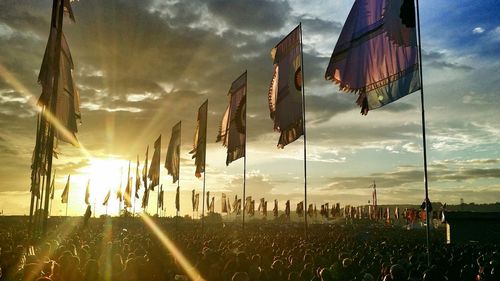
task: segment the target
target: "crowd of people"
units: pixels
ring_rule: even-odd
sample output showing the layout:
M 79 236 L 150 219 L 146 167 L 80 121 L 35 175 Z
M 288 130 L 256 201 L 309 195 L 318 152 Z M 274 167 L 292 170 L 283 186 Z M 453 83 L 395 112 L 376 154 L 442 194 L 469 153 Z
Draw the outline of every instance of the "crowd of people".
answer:
M 298 223 L 255 222 L 247 223 L 244 229 L 237 223 L 205 223 L 203 229 L 198 221 L 153 219 L 154 224 L 161 230 L 160 234 L 152 230 L 149 224 L 140 218 L 103 218 L 91 219 L 85 227 L 75 219 L 53 218 L 49 224 L 49 230 L 45 238 L 30 238 L 26 218 L 0 218 L 0 280 L 19 281 L 51 280 L 56 281 L 117 281 L 182 280 L 261 281 L 298 280 L 381 281 L 418 280 L 481 281 L 500 280 L 500 246 L 474 243 L 448 245 L 444 243 L 444 233 L 438 229 L 431 232 L 431 266 L 428 265 L 425 230 L 409 229 L 370 222 L 315 224 L 309 225 L 306 237 L 304 226 Z M 165 236 L 176 248 L 168 247 L 160 236 Z M 189 262 L 183 263 L 181 255 Z

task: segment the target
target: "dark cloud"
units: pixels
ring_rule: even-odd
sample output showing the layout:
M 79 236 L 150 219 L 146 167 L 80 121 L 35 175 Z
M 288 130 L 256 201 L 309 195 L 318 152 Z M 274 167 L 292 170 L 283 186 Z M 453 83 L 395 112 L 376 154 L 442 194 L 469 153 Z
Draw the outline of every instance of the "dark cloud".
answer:
M 203 1 L 207 6 L 210 12 L 217 17 L 223 20 L 232 28 L 250 31 L 259 31 L 257 32 L 278 30 L 283 27 L 291 10 L 291 8 L 287 1 L 275 1 L 263 0 L 243 1 L 221 0 L 210 0 L 208 1 Z
M 423 175 L 423 167 L 415 166 L 400 166 L 398 170 L 384 173 L 372 173 L 366 176 L 356 177 L 336 177 L 331 179 L 331 183 L 320 190 L 338 190 L 368 187 L 367 183 L 375 181 L 378 187 L 384 189 L 395 189 L 410 185 L 417 183 L 422 183 Z M 430 183 L 434 186 L 441 183 L 448 182 L 472 181 L 482 179 L 496 179 L 500 178 L 500 168 L 476 168 L 465 166 L 456 167 L 439 164 L 431 164 L 428 168 L 428 178 Z
M 451 69 L 467 71 L 474 70 L 474 68 L 470 66 L 448 61 L 445 54 L 443 53 L 438 52 L 434 51 L 423 51 L 422 53 L 424 62 L 432 67 L 439 69 L 446 69 L 444 68 Z

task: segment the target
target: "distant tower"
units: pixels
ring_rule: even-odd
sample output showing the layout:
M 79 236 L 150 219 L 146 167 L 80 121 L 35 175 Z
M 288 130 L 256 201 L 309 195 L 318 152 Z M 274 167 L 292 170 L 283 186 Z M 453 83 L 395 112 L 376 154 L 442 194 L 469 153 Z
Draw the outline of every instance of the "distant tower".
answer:
M 462 198 L 460 198 L 460 205 L 463 205 L 464 203 L 464 199 Z

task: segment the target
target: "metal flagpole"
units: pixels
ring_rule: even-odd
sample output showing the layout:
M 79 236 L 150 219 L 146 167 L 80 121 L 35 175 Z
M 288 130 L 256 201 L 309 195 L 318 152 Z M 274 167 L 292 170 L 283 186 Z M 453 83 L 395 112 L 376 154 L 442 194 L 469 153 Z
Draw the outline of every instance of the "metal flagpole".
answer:
M 430 203 L 428 193 L 428 184 L 427 161 L 426 139 L 425 120 L 424 97 L 423 77 L 422 62 L 421 37 L 420 22 L 419 5 L 419 1 L 416 0 L 417 25 L 418 37 L 418 44 L 419 66 L 420 82 L 421 90 L 420 88 L 421 96 L 421 104 L 422 136 L 423 149 L 424 171 L 424 177 L 425 197 L 426 219 L 426 232 L 427 254 L 427 258 L 428 266 L 432 265 L 431 264 L 430 241 L 430 221 L 429 217 L 430 213 L 429 206 Z
M 246 198 L 246 169 L 247 159 L 246 154 L 247 156 L 246 145 L 247 136 L 246 131 L 246 111 L 245 114 L 245 152 L 244 161 L 243 174 L 244 178 L 243 185 L 243 200 L 247 199 Z M 247 69 L 245 72 L 245 80 L 246 78 L 245 85 L 245 105 L 246 107 L 247 91 L 247 86 L 248 88 L 247 81 Z M 242 228 L 244 232 L 245 226 L 245 211 L 243 211 L 242 222 Z
M 179 191 L 179 198 L 178 202 L 179 208 L 180 210 L 180 158 L 179 161 L 178 170 L 177 172 L 178 176 L 177 183 L 178 183 L 177 187 Z M 179 134 L 179 158 L 180 156 L 180 149 L 182 141 L 182 124 L 180 120 L 179 125 L 180 123 Z M 176 205 L 177 216 L 179 216 L 179 210 L 177 210 L 177 206 Z M 177 194 L 176 195 L 177 197 Z
M 300 40 L 301 62 L 301 80 L 302 100 L 303 128 L 304 146 L 303 150 L 304 156 L 304 205 L 306 209 L 307 207 L 307 150 L 306 152 L 307 145 L 306 130 L 305 107 L 305 93 L 304 72 L 303 57 L 302 34 L 302 27 L 300 22 L 299 26 L 300 30 Z M 307 213 L 304 217 L 305 233 L 306 239 L 308 235 L 308 228 Z
M 205 130 L 203 136 L 205 137 L 204 146 L 204 156 L 203 161 L 204 159 L 203 178 L 203 188 L 202 215 L 201 223 L 202 233 L 203 234 L 204 225 L 205 215 L 204 211 L 205 201 L 205 197 L 206 177 L 206 133 L 207 127 L 206 125 L 204 126 Z M 207 113 L 208 111 L 208 99 L 207 102 Z M 205 120 L 205 122 L 208 122 L 208 120 Z

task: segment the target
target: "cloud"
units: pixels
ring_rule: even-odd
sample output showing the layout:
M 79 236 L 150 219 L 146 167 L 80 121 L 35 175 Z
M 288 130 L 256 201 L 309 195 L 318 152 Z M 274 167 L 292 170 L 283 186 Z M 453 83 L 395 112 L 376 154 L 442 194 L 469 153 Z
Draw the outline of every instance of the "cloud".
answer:
M 481 34 L 485 32 L 485 29 L 481 27 L 475 27 L 472 31 L 473 34 Z

